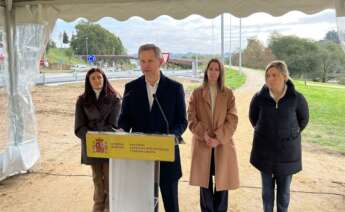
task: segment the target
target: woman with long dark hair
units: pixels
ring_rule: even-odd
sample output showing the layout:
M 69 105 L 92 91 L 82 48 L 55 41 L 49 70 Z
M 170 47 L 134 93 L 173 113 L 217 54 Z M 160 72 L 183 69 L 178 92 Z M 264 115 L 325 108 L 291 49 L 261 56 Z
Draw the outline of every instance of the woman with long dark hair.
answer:
M 233 139 L 233 135 L 237 127 L 238 119 L 235 101 L 235 97 L 231 89 L 224 86 L 224 68 L 222 63 L 217 59 L 211 59 L 208 64 L 205 70 L 203 84 L 194 90 L 190 98 L 188 110 L 188 118 L 189 128 L 193 134 L 192 159 L 191 165 L 190 184 L 200 187 L 200 206 L 202 212 L 226 212 L 228 209 L 228 190 L 239 188 L 239 175 L 236 151 Z M 215 179 L 213 183 L 213 175 Z
M 75 120 L 75 135 L 81 139 L 81 164 L 91 165 L 94 188 L 94 194 L 93 198 L 94 202 L 93 207 L 93 212 L 109 211 L 109 168 L 108 159 L 96 158 L 91 158 L 87 156 L 86 149 L 86 133 L 89 131 L 114 131 L 117 127 L 117 123 L 121 106 L 121 102 L 119 94 L 111 85 L 103 71 L 97 68 L 92 68 L 87 73 L 85 79 L 85 89 L 84 94 L 80 95 L 76 103 Z

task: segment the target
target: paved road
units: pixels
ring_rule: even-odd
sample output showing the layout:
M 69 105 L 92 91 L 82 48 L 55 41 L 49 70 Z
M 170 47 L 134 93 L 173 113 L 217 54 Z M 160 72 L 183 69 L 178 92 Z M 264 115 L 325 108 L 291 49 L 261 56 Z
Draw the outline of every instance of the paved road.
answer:
M 50 84 L 63 83 L 79 81 L 84 81 L 86 73 L 87 72 L 76 72 L 72 73 L 52 73 L 38 74 L 38 75 L 35 81 L 36 84 Z M 128 70 L 129 71 L 110 72 L 106 72 L 107 77 L 110 79 L 122 79 L 135 78 L 142 75 L 142 72 L 138 71 Z M 177 71 L 173 70 L 162 71 L 165 75 L 170 76 L 193 77 L 194 75 L 193 71 L 191 70 L 181 70 Z M 2 75 L 0 72 L 0 87 L 3 87 L 4 83 L 3 73 Z

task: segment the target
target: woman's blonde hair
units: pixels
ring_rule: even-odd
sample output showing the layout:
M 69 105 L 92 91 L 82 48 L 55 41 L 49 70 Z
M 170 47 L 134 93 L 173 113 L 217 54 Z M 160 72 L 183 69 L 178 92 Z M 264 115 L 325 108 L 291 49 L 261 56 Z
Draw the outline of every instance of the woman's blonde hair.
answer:
M 271 62 L 266 66 L 265 71 L 265 79 L 267 75 L 267 71 L 271 68 L 275 68 L 282 74 L 288 78 L 289 78 L 289 73 L 287 63 L 286 65 L 285 61 L 281 60 L 276 60 Z

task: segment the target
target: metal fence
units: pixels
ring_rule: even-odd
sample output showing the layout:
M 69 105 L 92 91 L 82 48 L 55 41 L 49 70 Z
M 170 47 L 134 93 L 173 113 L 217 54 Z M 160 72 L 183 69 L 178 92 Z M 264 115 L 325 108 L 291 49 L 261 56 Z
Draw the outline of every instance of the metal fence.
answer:
M 84 81 L 86 74 L 86 72 L 73 72 L 69 73 L 40 73 L 36 79 L 34 84 L 42 85 L 47 84 L 51 84 L 64 83 L 73 82 Z M 105 72 L 108 78 L 111 79 L 129 79 L 138 77 L 142 75 L 142 71 L 128 70 L 127 71 L 109 72 Z M 197 75 L 191 70 L 163 70 L 163 72 L 166 76 L 173 77 L 194 77 Z M 4 83 L 4 81 L 2 73 L 0 73 L 0 87 L 3 87 Z

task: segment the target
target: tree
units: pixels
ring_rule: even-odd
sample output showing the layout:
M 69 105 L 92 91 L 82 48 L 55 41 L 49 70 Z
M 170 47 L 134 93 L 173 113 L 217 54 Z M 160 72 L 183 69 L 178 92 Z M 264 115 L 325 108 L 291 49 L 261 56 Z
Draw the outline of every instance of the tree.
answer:
M 318 57 L 320 62 L 320 78 L 322 82 L 326 82 L 330 73 L 335 73 L 335 72 L 343 70 L 343 68 L 345 64 L 345 55 L 342 49 L 339 44 L 337 44 L 332 41 L 326 41 L 324 42 L 320 42 L 319 45 Z
M 329 30 L 325 36 L 324 40 L 329 41 L 335 42 L 335 43 L 339 44 L 340 42 L 338 35 L 338 33 L 334 30 L 330 31 Z
M 273 53 L 271 49 L 269 48 L 265 48 L 262 56 L 262 61 L 264 61 L 264 66 L 262 66 L 262 69 L 266 68 L 267 64 L 272 61 L 276 59 L 276 58 Z
M 290 74 L 295 77 L 301 77 L 308 78 L 312 73 L 316 73 L 319 69 L 319 60 L 316 55 L 319 49 L 317 43 L 314 41 L 306 39 L 295 37 L 297 36 L 283 36 L 279 34 L 275 33 L 271 35 L 269 42 L 269 46 L 272 50 L 273 53 L 277 59 L 284 60 L 288 64 L 289 68 Z
M 53 40 L 49 40 L 47 44 L 46 51 L 47 52 L 50 50 L 48 49 L 55 48 L 56 48 L 56 44 Z
M 255 38 L 251 38 L 253 39 L 248 39 L 248 44 L 246 49 L 244 50 L 243 55 L 243 65 L 246 67 L 258 69 L 264 69 L 269 62 L 273 60 L 274 60 L 274 55 L 273 55 L 271 50 L 267 48 L 265 48 L 261 42 Z
M 242 65 L 246 67 L 258 69 L 264 69 L 268 63 L 275 59 L 275 57 L 273 54 L 271 49 L 264 46 L 259 40 L 255 38 L 250 38 L 252 39 L 248 39 L 248 44 L 245 50 L 243 50 L 242 55 Z M 239 52 L 237 52 L 232 54 L 231 61 L 233 65 L 239 65 Z
M 98 24 L 94 24 L 87 22 L 81 22 L 76 26 L 76 30 L 77 34 L 72 36 L 71 40 L 70 45 L 76 54 L 83 55 L 90 54 L 101 55 L 120 54 L 124 54 L 126 53 L 121 41 L 117 36 L 107 30 L 103 28 Z
M 63 42 L 64 44 L 68 44 L 69 42 L 69 38 L 66 32 L 64 30 L 63 35 Z
M 70 61 L 73 56 L 73 49 L 69 48 L 66 48 L 68 49 L 64 49 L 66 50 L 64 51 L 66 56 L 67 56 Z

